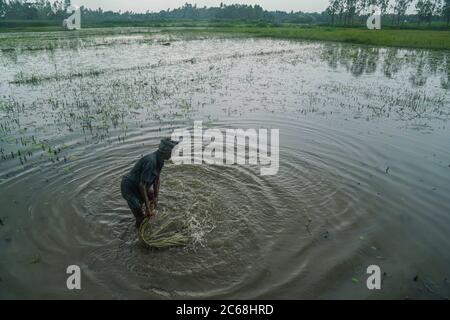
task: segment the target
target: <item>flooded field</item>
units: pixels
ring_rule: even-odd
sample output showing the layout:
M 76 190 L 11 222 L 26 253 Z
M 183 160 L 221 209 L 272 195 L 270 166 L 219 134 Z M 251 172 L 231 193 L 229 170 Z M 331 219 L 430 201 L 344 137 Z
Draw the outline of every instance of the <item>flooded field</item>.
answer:
M 0 34 L 0 298 L 119 298 L 173 299 L 178 298 L 293 298 L 389 298 L 448 298 L 450 294 L 450 82 L 450 52 L 367 47 L 344 44 L 243 38 L 180 32 L 114 33 L 103 30 L 81 34 L 64 33 Z M 277 176 L 260 176 L 258 168 L 246 166 L 166 165 L 161 178 L 160 210 L 188 220 L 193 240 L 187 247 L 150 251 L 139 244 L 133 218 L 120 194 L 120 180 L 139 157 L 155 150 L 160 139 L 178 128 L 192 128 L 195 120 L 202 120 L 205 128 L 271 128 L 280 130 L 280 168 Z M 75 264 L 82 269 L 82 291 L 66 290 L 66 267 Z M 368 291 L 366 267 L 379 264 L 383 274 L 381 291 Z

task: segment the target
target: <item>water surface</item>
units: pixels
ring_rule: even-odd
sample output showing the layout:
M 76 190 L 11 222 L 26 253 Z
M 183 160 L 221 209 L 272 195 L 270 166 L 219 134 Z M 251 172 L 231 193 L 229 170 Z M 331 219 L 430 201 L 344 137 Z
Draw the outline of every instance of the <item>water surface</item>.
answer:
M 111 34 L 105 33 L 66 38 L 67 33 L 2 35 L 0 45 L 0 141 L 1 145 L 0 178 L 0 298 L 292 298 L 449 298 L 450 218 L 450 94 L 450 52 L 366 47 L 345 44 L 204 36 L 181 33 Z M 160 210 L 188 218 L 193 240 L 187 247 L 152 252 L 139 245 L 132 217 L 120 194 L 120 179 L 140 156 L 155 150 L 160 138 L 179 128 L 192 128 L 194 120 L 203 120 L 205 128 L 272 128 L 280 130 L 280 170 L 276 176 L 262 177 L 258 168 L 246 166 L 166 166 L 162 175 Z M 66 290 L 66 266 L 77 263 L 82 269 L 82 291 L 73 292 Z M 383 269 L 382 291 L 366 290 L 366 268 L 374 263 Z

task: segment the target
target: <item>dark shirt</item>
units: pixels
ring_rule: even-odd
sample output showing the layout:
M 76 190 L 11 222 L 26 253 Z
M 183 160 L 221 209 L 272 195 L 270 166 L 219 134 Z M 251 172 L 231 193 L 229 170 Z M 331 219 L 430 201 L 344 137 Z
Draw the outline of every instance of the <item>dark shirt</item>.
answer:
M 153 185 L 153 184 L 159 176 L 164 165 L 164 162 L 161 158 L 158 152 L 154 152 L 140 159 L 135 165 L 132 170 L 128 173 L 126 177 L 131 181 L 137 186 L 138 186 L 142 183 L 148 188 Z

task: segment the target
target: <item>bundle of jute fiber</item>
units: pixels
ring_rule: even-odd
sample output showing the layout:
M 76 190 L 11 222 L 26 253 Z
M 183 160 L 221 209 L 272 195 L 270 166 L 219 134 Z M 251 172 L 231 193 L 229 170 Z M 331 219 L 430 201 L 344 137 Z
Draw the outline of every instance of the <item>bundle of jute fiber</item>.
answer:
M 141 240 L 150 247 L 158 249 L 185 245 L 189 243 L 190 239 L 188 235 L 186 225 L 177 221 L 165 214 L 159 214 L 151 218 L 146 218 L 140 226 L 139 233 Z

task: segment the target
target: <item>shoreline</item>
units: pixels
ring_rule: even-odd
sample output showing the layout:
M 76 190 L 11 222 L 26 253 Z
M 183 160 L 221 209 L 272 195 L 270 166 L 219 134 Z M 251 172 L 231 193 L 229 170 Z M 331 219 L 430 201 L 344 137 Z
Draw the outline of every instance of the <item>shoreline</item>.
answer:
M 356 28 L 328 27 L 303 27 L 293 26 L 271 27 L 244 26 L 222 27 L 213 26 L 191 27 L 172 26 L 168 27 L 138 26 L 97 26 L 95 27 L 89 27 L 76 32 L 83 36 L 85 30 L 90 34 L 95 35 L 95 30 L 116 29 L 123 29 L 130 33 L 144 34 L 156 29 L 164 33 L 176 32 L 213 33 L 233 34 L 237 36 L 247 36 L 265 38 L 301 40 L 328 41 L 362 45 L 416 49 L 450 50 L 450 31 L 438 30 L 391 29 L 375 30 L 371 30 Z M 60 32 L 65 31 L 59 27 L 27 27 L 23 28 L 6 29 L 0 30 L 0 35 L 19 33 L 46 32 Z M 134 28 L 137 32 L 132 32 Z M 0 44 L 2 40 L 0 37 Z

